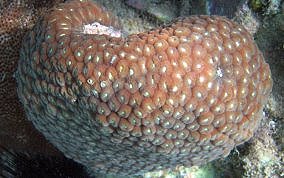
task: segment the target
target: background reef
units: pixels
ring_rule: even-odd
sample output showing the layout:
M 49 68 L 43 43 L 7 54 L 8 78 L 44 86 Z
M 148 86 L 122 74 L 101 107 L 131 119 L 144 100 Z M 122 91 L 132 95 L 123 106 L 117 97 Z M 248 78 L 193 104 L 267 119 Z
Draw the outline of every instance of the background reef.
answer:
M 166 23 L 179 16 L 187 16 L 193 14 L 212 14 L 223 15 L 232 18 L 241 23 L 253 34 L 259 47 L 264 54 L 266 60 L 270 65 L 274 82 L 273 92 L 270 98 L 264 114 L 265 115 L 261 127 L 252 139 L 247 143 L 236 148 L 227 158 L 215 161 L 199 168 L 187 168 L 179 167 L 174 170 L 168 170 L 146 174 L 145 177 L 164 177 L 168 176 L 177 177 L 222 177 L 279 177 L 283 176 L 283 162 L 284 136 L 283 132 L 284 106 L 284 59 L 283 44 L 284 38 L 283 34 L 284 28 L 284 5 L 275 0 L 263 1 L 260 0 L 242 1 L 233 0 L 229 5 L 226 0 L 202 0 L 198 1 L 176 0 L 150 0 L 146 1 L 132 0 L 110 0 L 106 1 L 100 0 L 95 1 L 103 5 L 121 19 L 123 27 L 127 33 L 134 33 L 148 30 L 160 24 Z M 34 153 L 48 157 L 56 158 L 65 159 L 54 147 L 45 140 L 41 134 L 34 129 L 32 125 L 26 118 L 17 97 L 16 90 L 16 83 L 14 78 L 14 74 L 17 64 L 19 47 L 23 36 L 27 30 L 32 28 L 36 20 L 53 6 L 62 1 L 58 0 L 50 0 L 40 1 L 32 0 L 8 1 L 0 1 L 0 121 L 0 144 L 10 151 L 12 150 L 17 153 Z M 0 163 L 7 162 L 5 158 L 7 151 L 0 150 Z M 26 160 L 36 157 L 32 154 L 27 154 Z M 18 158 L 20 156 L 13 154 L 13 156 Z
M 27 121 L 23 109 L 18 100 L 16 89 L 16 81 L 14 77 L 14 73 L 16 69 L 19 56 L 19 49 L 24 35 L 28 30 L 32 28 L 34 24 L 38 19 L 41 16 L 50 8 L 61 1 L 57 0 L 34 1 L 22 0 L 16 0 L 12 1 L 8 0 L 0 1 L 0 99 L 0 140 L 0 144 L 6 147 L 18 150 L 29 150 L 34 152 L 50 154 L 55 154 L 56 150 L 48 143 L 45 140 L 33 127 L 31 123 Z

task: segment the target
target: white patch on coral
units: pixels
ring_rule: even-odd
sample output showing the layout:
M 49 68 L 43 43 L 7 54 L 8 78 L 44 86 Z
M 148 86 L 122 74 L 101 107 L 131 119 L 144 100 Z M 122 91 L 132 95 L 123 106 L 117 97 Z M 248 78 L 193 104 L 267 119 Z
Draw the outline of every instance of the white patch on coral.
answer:
M 216 73 L 216 74 L 218 78 L 222 78 L 224 74 L 222 69 L 219 67 L 218 66 Z
M 107 26 L 103 25 L 98 22 L 93 22 L 95 23 L 85 25 L 84 24 L 82 33 L 87 34 L 91 34 L 108 35 L 112 37 L 121 37 L 122 35 L 121 31 L 111 26 Z

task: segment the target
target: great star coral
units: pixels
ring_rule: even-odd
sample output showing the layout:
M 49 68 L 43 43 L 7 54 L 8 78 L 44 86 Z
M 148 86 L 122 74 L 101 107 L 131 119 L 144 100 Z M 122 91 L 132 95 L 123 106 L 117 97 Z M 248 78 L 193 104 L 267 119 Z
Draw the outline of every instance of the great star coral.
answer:
M 175 20 L 172 24 L 143 33 L 130 35 L 124 38 L 103 34 L 89 34 L 84 32 L 85 26 L 96 22 L 113 29 L 118 28 L 118 23 L 107 11 L 90 1 L 71 1 L 60 5 L 43 18 L 25 38 L 21 51 L 21 55 L 16 76 L 18 83 L 18 93 L 28 117 L 45 136 L 50 141 L 67 156 L 98 172 L 124 174 L 124 175 L 139 174 L 147 171 L 170 167 L 180 164 L 189 166 L 201 164 L 229 154 L 232 148 L 248 140 L 253 134 L 262 116 L 262 109 L 271 90 L 272 84 L 269 67 L 249 33 L 241 26 L 224 17 L 214 16 L 194 16 Z

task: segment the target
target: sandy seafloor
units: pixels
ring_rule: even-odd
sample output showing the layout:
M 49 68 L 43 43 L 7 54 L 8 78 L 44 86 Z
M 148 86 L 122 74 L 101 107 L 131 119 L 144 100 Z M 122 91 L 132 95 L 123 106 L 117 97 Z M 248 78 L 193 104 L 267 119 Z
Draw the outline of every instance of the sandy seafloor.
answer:
M 235 148 L 227 158 L 217 160 L 202 166 L 189 168 L 179 167 L 173 170 L 167 170 L 149 173 L 145 174 L 144 177 L 160 177 L 173 178 L 177 177 L 196 178 L 217 178 L 222 177 L 229 178 L 248 177 L 263 178 L 261 177 L 273 178 L 284 177 L 284 111 L 284 27 L 284 3 L 279 0 L 252 0 L 248 1 L 242 0 L 233 0 L 229 3 L 225 0 L 201 0 L 197 1 L 181 0 L 124 0 L 94 0 L 107 8 L 119 18 L 126 33 L 136 33 L 151 29 L 158 25 L 166 23 L 179 16 L 187 16 L 193 14 L 198 14 L 223 15 L 233 19 L 242 24 L 252 33 L 260 49 L 263 53 L 270 66 L 274 83 L 272 93 L 263 113 L 263 119 L 260 127 L 255 134 L 255 136 L 246 143 Z M 99 175 L 98 177 L 112 177 Z

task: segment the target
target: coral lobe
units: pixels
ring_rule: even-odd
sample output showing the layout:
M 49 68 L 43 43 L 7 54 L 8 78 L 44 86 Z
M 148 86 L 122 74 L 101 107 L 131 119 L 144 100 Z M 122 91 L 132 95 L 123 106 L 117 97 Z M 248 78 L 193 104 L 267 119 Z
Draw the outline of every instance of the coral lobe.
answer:
M 142 33 L 118 38 L 108 35 L 86 34 L 79 30 L 82 26 L 98 22 L 103 25 L 118 28 L 118 23 L 108 12 L 89 1 L 71 1 L 61 5 L 43 18 L 25 38 L 21 52 L 17 75 L 19 95 L 28 116 L 38 130 L 67 156 L 97 171 L 124 174 L 138 174 L 148 171 L 181 164 L 190 166 L 207 162 L 229 154 L 233 147 L 242 143 L 252 136 L 262 116 L 262 109 L 271 90 L 272 84 L 269 67 L 248 32 L 241 26 L 223 17 L 213 16 L 195 16 L 177 19 L 170 25 Z

